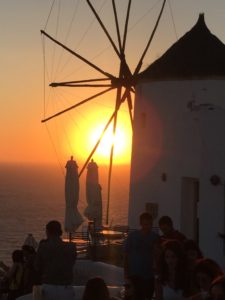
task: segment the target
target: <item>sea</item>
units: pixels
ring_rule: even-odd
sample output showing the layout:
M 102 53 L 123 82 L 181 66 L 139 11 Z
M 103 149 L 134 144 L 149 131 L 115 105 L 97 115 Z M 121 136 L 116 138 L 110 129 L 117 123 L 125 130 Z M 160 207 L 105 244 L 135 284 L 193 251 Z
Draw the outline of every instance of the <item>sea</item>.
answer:
M 17 164 L 0 164 L 0 261 L 3 261 L 7 264 L 11 263 L 11 254 L 13 250 L 20 249 L 29 233 L 32 233 L 37 242 L 45 237 L 45 226 L 48 221 L 53 220 L 59 220 L 64 226 L 65 199 L 64 194 L 64 185 L 65 175 L 59 165 L 39 165 Z M 129 166 L 114 166 L 112 173 L 112 178 L 111 193 L 109 209 L 109 225 L 127 225 L 129 189 Z M 103 224 L 106 216 L 107 182 L 108 166 L 99 166 L 99 182 L 102 187 L 103 209 Z M 80 192 L 78 208 L 82 214 L 87 205 L 85 194 L 85 171 L 80 180 Z M 83 230 L 87 224 L 86 219 L 79 230 Z M 66 232 L 63 236 L 66 237 Z

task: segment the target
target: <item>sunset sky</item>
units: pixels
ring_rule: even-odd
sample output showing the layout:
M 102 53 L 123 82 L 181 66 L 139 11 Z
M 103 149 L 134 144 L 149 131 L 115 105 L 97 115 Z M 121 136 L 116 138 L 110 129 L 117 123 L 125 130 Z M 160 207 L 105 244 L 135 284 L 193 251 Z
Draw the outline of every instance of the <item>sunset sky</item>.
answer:
M 44 116 L 44 94 L 43 41 L 39 30 L 44 29 L 64 43 L 108 72 L 117 75 L 118 71 L 118 61 L 98 25 L 85 1 L 71 0 L 62 0 L 60 7 L 57 0 L 47 23 L 52 1 L 48 0 L 0 0 L 1 67 L 0 78 L 1 115 L 0 120 L 0 162 L 55 163 L 64 161 L 72 154 L 82 163 L 89 154 L 101 131 L 113 111 L 115 93 L 111 92 L 89 103 L 78 109 L 47 123 L 47 128 L 41 121 Z M 213 33 L 225 43 L 225 2 L 221 0 L 170 0 L 166 5 L 162 19 L 149 52 L 144 61 L 143 69 L 157 58 L 196 23 L 199 13 L 204 12 L 207 26 Z M 127 61 L 133 70 L 150 34 L 160 8 L 162 1 L 152 0 L 133 0 L 127 43 Z M 47 69 L 46 81 L 63 81 L 103 77 L 96 73 L 76 59 L 58 49 L 54 50 L 52 42 L 45 40 L 46 65 Z M 46 107 L 45 108 L 46 116 L 72 105 L 101 90 L 98 89 L 90 90 L 85 89 L 73 90 L 46 87 L 45 94 Z M 125 164 L 129 163 L 131 140 L 131 133 L 126 104 L 119 115 L 118 134 L 119 143 L 115 147 L 115 161 L 120 164 Z M 111 0 L 94 0 L 96 7 L 100 12 L 106 26 L 115 38 Z M 102 163 L 107 163 L 108 159 L 107 147 L 110 148 L 110 138 L 108 133 L 95 159 Z M 117 0 L 120 21 L 124 13 L 125 1 Z M 71 31 L 67 30 L 72 23 Z M 70 23 L 73 17 L 75 22 Z

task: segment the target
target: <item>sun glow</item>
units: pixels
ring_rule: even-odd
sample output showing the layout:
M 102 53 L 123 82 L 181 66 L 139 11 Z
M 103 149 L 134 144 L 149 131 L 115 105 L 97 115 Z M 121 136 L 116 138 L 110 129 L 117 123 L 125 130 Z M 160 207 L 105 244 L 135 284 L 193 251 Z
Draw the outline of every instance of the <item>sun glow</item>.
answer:
M 114 144 L 114 152 L 115 156 L 122 155 L 125 151 L 126 153 L 126 139 L 125 132 L 121 128 L 117 128 L 115 136 L 113 134 L 113 129 L 111 125 L 105 133 L 96 151 L 96 155 L 99 155 L 105 158 L 109 157 L 112 145 Z M 91 144 L 95 144 L 98 140 L 101 135 L 102 129 L 101 125 L 100 127 L 93 128 L 93 130 L 90 134 L 90 140 Z
M 113 163 L 118 164 L 130 164 L 131 148 L 131 130 L 130 121 L 129 117 L 127 113 L 121 113 L 117 123 L 116 133 L 114 137 L 113 132 L 113 126 L 112 124 L 108 127 L 103 136 L 93 156 L 95 161 L 101 164 L 108 164 L 110 159 L 110 154 L 112 145 L 114 144 L 114 148 Z M 85 161 L 98 141 L 101 135 L 106 123 L 107 122 L 100 117 L 104 115 L 104 111 L 99 117 L 92 113 L 90 120 L 89 125 L 84 123 L 79 125 L 82 130 L 77 130 L 77 128 L 71 127 L 69 131 L 70 131 L 71 138 L 75 156 L 79 157 L 80 160 Z

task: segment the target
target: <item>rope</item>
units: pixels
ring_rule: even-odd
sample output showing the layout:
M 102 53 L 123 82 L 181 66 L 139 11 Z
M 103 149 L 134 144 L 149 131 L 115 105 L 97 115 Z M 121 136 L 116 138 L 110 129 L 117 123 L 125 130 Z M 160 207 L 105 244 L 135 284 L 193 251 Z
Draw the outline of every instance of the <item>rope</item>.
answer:
M 59 29 L 59 25 L 60 15 L 61 10 L 60 1 L 58 3 L 58 10 L 57 15 L 56 28 L 55 35 L 57 39 Z M 56 46 L 57 45 L 53 44 L 53 53 L 52 58 L 53 56 L 52 62 L 51 77 L 52 79 L 56 77 L 56 76 L 53 77 L 55 66 L 54 67 L 55 61 L 56 50 Z M 52 81 L 54 81 L 53 79 Z
M 63 176 L 65 176 L 65 172 L 60 160 L 57 150 L 55 146 L 55 144 L 53 140 L 50 132 L 47 126 L 47 124 L 45 124 L 45 127 L 51 143 L 53 147 L 53 149 L 55 153 L 59 167 Z
M 96 18 L 93 18 L 91 22 L 89 24 L 86 30 L 78 42 L 75 48 L 73 49 L 74 51 L 78 49 L 81 44 L 88 33 L 96 20 Z M 65 68 L 71 60 L 72 58 L 72 56 L 70 56 L 62 67 L 59 72 L 61 73 L 63 72 Z M 100 8 L 98 12 L 99 13 L 101 12 L 103 8 L 106 3 L 106 0 L 105 0 Z M 71 75 L 75 73 L 75 71 L 73 72 L 69 75 L 68 75 L 63 78 L 67 78 Z
M 53 8 L 54 4 L 55 4 L 55 0 L 53 0 L 52 3 L 48 16 L 44 27 L 44 29 L 45 31 L 48 24 L 48 22 L 50 18 Z
M 169 9 L 172 20 L 174 32 L 175 34 L 176 40 L 178 40 L 178 37 L 176 28 L 174 18 L 171 4 L 170 0 L 168 0 Z
M 44 100 L 43 107 L 44 105 L 43 110 L 43 115 L 44 119 L 46 115 L 46 89 L 45 85 L 46 79 L 45 75 L 46 71 L 46 67 L 45 52 L 45 39 L 46 38 L 42 37 L 42 47 L 43 63 L 43 96 Z
M 159 1 L 155 2 L 155 4 L 146 11 L 146 13 L 141 16 L 133 25 L 128 28 L 128 32 L 132 30 L 146 17 L 155 7 L 156 6 L 161 2 L 161 0 L 157 0 Z
M 161 0 L 157 0 L 157 2 L 148 10 L 147 11 L 140 19 L 130 27 L 128 28 L 128 32 L 132 31 L 150 12 L 159 4 Z M 82 64 L 78 67 L 72 72 L 62 77 L 62 80 L 64 80 L 74 74 L 83 69 L 87 67 L 86 65 Z M 109 45 L 103 49 L 98 53 L 95 56 L 91 57 L 91 61 L 95 60 L 111 48 L 111 45 Z M 95 20 L 95 17 L 92 22 L 89 26 L 90 28 L 88 28 L 84 34 L 84 35 L 78 43 L 78 46 L 75 48 L 77 49 L 79 45 L 80 45 L 84 38 L 87 34 L 91 27 Z M 66 66 L 72 58 L 71 56 L 67 61 L 63 67 L 60 71 L 61 72 L 63 71 Z M 104 6 L 105 5 L 105 1 L 102 6 L 98 12 L 100 12 Z
M 69 36 L 71 32 L 72 26 L 74 22 L 75 18 L 77 14 L 78 9 L 80 2 L 80 0 L 76 3 L 73 13 L 72 18 L 70 22 L 69 27 L 66 34 L 64 44 L 66 44 L 68 40 Z M 58 62 L 56 69 L 55 74 L 57 74 L 59 69 L 62 58 L 62 56 L 65 50 L 62 48 L 61 47 L 61 52 L 59 57 Z M 64 70 L 62 69 L 60 72 L 61 72 Z

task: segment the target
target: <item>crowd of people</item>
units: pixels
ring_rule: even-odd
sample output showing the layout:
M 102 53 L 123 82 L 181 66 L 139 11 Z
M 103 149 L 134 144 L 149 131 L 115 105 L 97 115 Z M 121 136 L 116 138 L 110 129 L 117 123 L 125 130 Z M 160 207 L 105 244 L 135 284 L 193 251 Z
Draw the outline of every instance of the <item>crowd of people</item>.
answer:
M 17 249 L 12 252 L 12 265 L 10 266 L 6 265 L 4 262 L 0 261 L 0 300 L 3 295 L 7 294 L 7 300 L 13 300 L 22 295 L 25 294 L 31 293 L 36 279 L 36 272 L 34 266 L 34 261 L 36 256 L 36 252 L 34 247 L 27 245 L 23 245 L 21 249 Z
M 129 232 L 124 245 L 124 289 L 119 298 L 110 297 L 109 290 L 103 278 L 90 278 L 86 284 L 82 300 L 111 300 L 115 299 L 134 300 L 207 300 L 225 300 L 225 276 L 221 267 L 213 260 L 204 256 L 195 241 L 187 239 L 184 234 L 175 229 L 172 220 L 169 216 L 164 216 L 159 219 L 159 227 L 161 235 L 154 231 L 152 227 L 153 222 L 152 217 L 149 213 L 145 212 L 140 215 L 140 229 Z M 41 240 L 36 251 L 35 246 L 25 244 L 19 249 L 14 250 L 12 254 L 12 263 L 10 267 L 0 261 L 0 296 L 7 295 L 5 299 L 14 300 L 20 296 L 31 293 L 36 286 L 41 286 L 41 300 L 77 300 L 73 286 L 73 268 L 77 257 L 76 244 L 63 241 L 61 225 L 58 221 L 50 221 L 46 226 L 46 239 Z
M 129 296 L 126 298 L 130 300 L 143 300 L 147 299 L 166 300 L 202 300 L 206 299 L 217 300 L 225 299 L 225 277 L 222 269 L 214 260 L 204 257 L 201 251 L 195 241 L 189 240 L 180 232 L 174 229 L 172 219 L 168 216 L 164 216 L 159 219 L 159 227 L 162 235 L 160 236 L 152 230 L 152 219 L 151 215 L 147 213 L 143 213 L 140 217 L 140 230 L 132 232 L 129 234 L 125 244 L 125 278 Z

